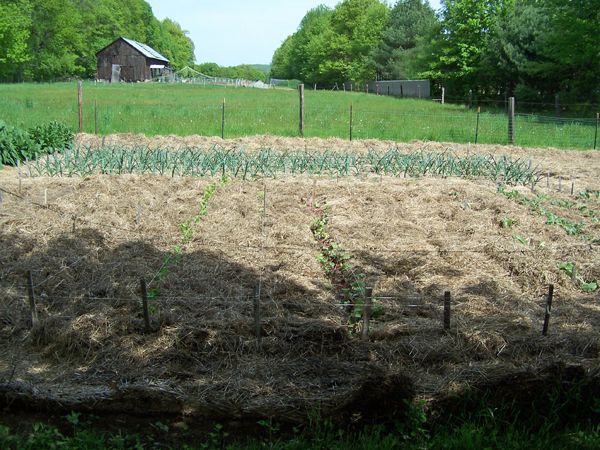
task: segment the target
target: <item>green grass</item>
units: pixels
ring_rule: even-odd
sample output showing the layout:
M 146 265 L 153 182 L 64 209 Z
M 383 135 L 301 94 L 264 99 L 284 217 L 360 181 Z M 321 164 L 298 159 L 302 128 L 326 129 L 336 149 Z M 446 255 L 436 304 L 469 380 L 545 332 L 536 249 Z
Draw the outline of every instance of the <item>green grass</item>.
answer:
M 232 138 L 249 135 L 268 134 L 283 136 L 298 136 L 298 94 L 295 90 L 280 89 L 262 90 L 258 89 L 187 85 L 150 84 L 110 84 L 86 82 L 84 86 L 84 127 L 86 132 L 94 132 L 94 102 L 97 102 L 97 125 L 99 134 L 122 133 L 143 133 L 149 135 L 192 135 L 221 136 L 222 101 L 226 98 L 226 114 L 225 137 Z M 305 133 L 306 137 L 349 137 L 349 108 L 353 105 L 353 138 L 358 139 L 387 139 L 399 141 L 424 140 L 464 143 L 475 141 L 476 123 L 476 112 L 457 105 L 444 105 L 428 100 L 400 99 L 370 94 L 306 90 Z M 74 128 L 78 126 L 76 83 L 58 83 L 54 84 L 0 84 L 0 119 L 12 125 L 26 128 L 53 120 L 61 121 Z M 590 149 L 594 146 L 595 121 L 560 120 L 550 122 L 537 116 L 517 115 L 515 144 L 524 146 Z M 485 109 L 481 112 L 478 143 L 507 144 L 507 117 L 501 111 Z
M 466 450 L 471 449 L 532 449 L 547 450 L 571 448 L 584 449 L 600 449 L 600 429 L 591 425 L 584 425 L 553 428 L 549 426 L 536 430 L 530 430 L 514 425 L 504 426 L 491 420 L 486 423 L 468 422 L 453 428 L 446 428 L 431 436 L 425 429 L 408 430 L 400 426 L 394 431 L 381 426 L 369 426 L 353 432 L 337 429 L 329 425 L 320 425 L 316 428 L 289 435 L 280 433 L 278 428 L 264 430 L 259 435 L 251 437 L 233 436 L 219 427 L 204 437 L 176 436 L 165 423 L 158 422 L 149 429 L 149 434 L 134 434 L 127 430 L 105 433 L 77 425 L 74 430 L 60 431 L 54 426 L 37 423 L 28 430 L 14 431 L 0 424 L 0 448 L 20 450 L 71 449 L 75 450 L 98 449 L 168 449 L 172 448 L 195 449 L 265 449 L 294 450 L 315 449 L 340 450 L 351 449 L 380 450 L 405 449 L 409 450 L 446 449 Z

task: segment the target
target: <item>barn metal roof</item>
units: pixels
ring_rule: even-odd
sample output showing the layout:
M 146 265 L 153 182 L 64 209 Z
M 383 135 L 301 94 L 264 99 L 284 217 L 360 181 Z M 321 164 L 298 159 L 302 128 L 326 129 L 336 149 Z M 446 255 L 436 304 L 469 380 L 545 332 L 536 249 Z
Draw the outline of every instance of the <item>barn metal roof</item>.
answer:
M 165 57 L 152 48 L 145 44 L 126 38 L 121 38 L 126 42 L 137 50 L 145 56 L 149 58 L 160 60 L 167 62 L 170 61 Z

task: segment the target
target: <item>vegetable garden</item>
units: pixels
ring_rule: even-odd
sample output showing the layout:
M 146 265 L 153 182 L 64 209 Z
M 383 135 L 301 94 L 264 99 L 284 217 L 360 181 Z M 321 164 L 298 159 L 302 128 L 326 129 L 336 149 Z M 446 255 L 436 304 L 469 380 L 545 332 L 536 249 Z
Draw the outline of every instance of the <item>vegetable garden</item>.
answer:
M 497 386 L 512 385 L 507 395 L 524 399 L 551 380 L 568 383 L 593 379 L 600 351 L 600 337 L 594 324 L 600 317 L 598 283 L 600 276 L 598 173 L 600 162 L 597 153 L 482 146 L 270 138 L 220 140 L 79 135 L 73 147 L 0 170 L 1 275 L 0 330 L 0 391 L 25 408 L 40 404 L 51 410 L 184 416 L 189 419 L 250 420 L 275 416 L 292 423 L 306 423 L 316 407 L 321 417 L 360 422 L 383 420 L 406 409 L 407 402 L 427 399 L 431 408 L 470 392 L 503 392 Z M 548 333 L 541 333 L 549 284 L 555 293 Z M 447 329 L 443 320 L 445 291 L 451 293 L 451 321 Z

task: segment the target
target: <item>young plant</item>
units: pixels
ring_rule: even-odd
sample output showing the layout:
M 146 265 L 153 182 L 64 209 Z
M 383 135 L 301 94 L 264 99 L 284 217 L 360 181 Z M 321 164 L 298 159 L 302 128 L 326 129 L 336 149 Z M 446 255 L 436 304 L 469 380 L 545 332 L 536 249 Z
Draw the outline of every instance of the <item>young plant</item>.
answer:
M 579 274 L 575 273 L 575 264 L 571 262 L 563 262 L 558 265 L 559 269 L 565 272 L 566 275 L 570 278 L 574 279 L 579 283 L 582 290 L 587 293 L 591 293 L 595 292 L 598 288 L 598 283 L 595 281 L 586 282 L 584 278 Z

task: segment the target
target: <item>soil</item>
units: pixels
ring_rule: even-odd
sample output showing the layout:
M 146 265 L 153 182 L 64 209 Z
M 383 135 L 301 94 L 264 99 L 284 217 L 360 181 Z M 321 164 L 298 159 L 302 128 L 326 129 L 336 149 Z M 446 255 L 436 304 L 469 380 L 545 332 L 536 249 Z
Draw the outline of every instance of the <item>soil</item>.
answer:
M 357 151 L 398 147 L 405 151 L 482 152 L 528 159 L 545 175 L 535 189 L 518 188 L 528 198 L 540 194 L 577 203 L 575 208 L 548 205 L 555 214 L 583 224 L 582 233 L 572 236 L 530 208 L 502 195 L 492 181 L 470 179 L 360 177 L 335 179 L 294 177 L 248 181 L 123 175 L 80 178 L 19 178 L 17 169 L 0 169 L 0 246 L 0 403 L 51 409 L 182 415 L 236 420 L 269 416 L 302 423 L 317 409 L 321 415 L 351 420 L 402 409 L 406 398 L 438 398 L 517 373 L 537 374 L 558 363 L 577 366 L 597 377 L 600 353 L 600 294 L 582 291 L 582 282 L 600 281 L 600 246 L 591 242 L 600 236 L 600 224 L 580 211 L 600 210 L 600 200 L 578 196 L 579 191 L 599 191 L 600 153 L 449 144 L 276 138 L 268 136 L 224 141 L 210 137 L 78 136 L 81 145 L 121 145 L 227 147 Z M 382 314 L 372 321 L 368 341 L 347 326 L 347 312 L 317 259 L 321 250 L 311 232 L 317 204 L 327 212 L 329 233 L 351 257 L 352 272 L 364 274 Z M 205 216 L 192 225 L 192 239 L 182 240 L 181 224 L 198 214 L 204 190 L 212 183 L 218 187 Z M 150 303 L 151 330 L 146 332 L 141 307 L 140 278 L 161 291 Z M 31 328 L 26 272 L 32 272 L 39 321 Z M 548 336 L 541 335 L 548 284 L 554 284 L 554 300 Z M 453 296 L 451 329 L 443 329 L 442 302 L 446 290 Z M 260 286 L 260 345 L 255 337 L 254 304 Z M 580 278 L 572 278 L 557 266 L 572 261 Z

